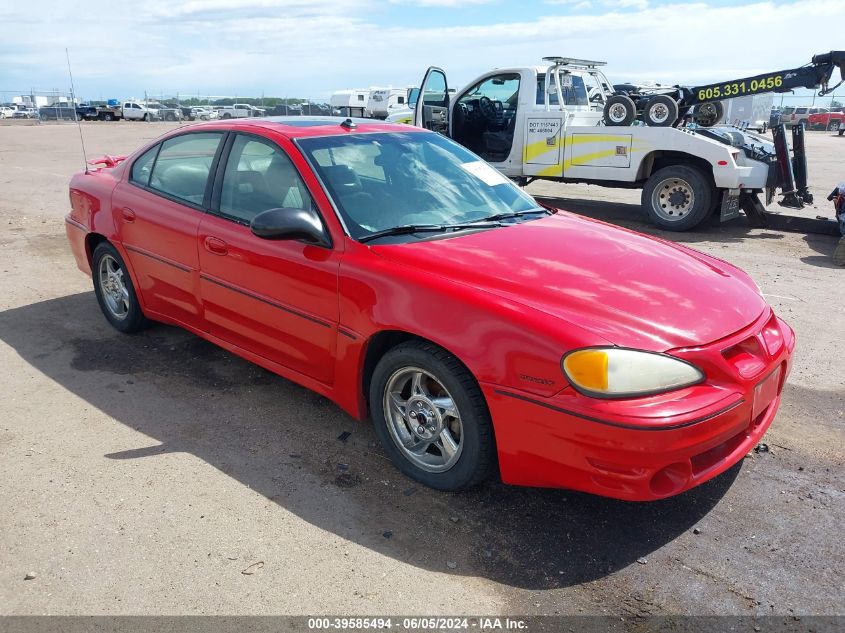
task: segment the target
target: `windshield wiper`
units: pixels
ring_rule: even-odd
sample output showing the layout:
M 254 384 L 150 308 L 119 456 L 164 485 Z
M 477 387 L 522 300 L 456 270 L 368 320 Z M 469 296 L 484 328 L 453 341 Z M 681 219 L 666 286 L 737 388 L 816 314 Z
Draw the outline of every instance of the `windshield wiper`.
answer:
M 544 208 L 537 208 L 532 210 L 509 212 L 501 213 L 479 219 L 480 222 L 489 221 L 500 221 L 502 220 L 520 217 L 527 215 L 543 213 L 549 215 L 553 214 L 553 212 Z
M 441 232 L 474 229 L 496 228 L 502 226 L 501 223 L 486 218 L 484 221 L 474 222 L 463 224 L 449 224 L 401 225 L 375 232 L 357 239 L 358 241 L 364 243 L 383 237 L 410 234 L 422 232 Z

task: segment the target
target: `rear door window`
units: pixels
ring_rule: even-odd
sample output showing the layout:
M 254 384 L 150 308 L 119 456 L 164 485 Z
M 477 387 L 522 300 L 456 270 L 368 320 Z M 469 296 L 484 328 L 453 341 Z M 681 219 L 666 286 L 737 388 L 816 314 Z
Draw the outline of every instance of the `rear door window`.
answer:
M 202 205 L 212 164 L 223 135 L 222 131 L 221 132 L 192 133 L 170 138 L 163 142 L 153 168 L 149 183 L 150 187 L 167 195 L 197 206 Z

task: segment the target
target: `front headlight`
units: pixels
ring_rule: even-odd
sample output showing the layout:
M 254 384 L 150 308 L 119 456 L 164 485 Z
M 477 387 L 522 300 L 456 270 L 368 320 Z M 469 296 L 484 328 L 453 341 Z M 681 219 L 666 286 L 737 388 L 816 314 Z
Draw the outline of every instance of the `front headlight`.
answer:
M 602 398 L 618 398 L 644 396 L 673 390 L 701 382 L 705 375 L 697 368 L 685 361 L 663 354 L 620 348 L 608 347 L 604 348 L 587 348 L 570 352 L 563 357 L 561 365 L 564 374 L 573 386 L 585 395 Z

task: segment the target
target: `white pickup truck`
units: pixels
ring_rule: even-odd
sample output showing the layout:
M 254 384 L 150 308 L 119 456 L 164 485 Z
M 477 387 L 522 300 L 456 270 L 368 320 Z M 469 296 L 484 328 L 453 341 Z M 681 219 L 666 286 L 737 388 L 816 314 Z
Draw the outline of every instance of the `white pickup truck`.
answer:
M 266 109 L 256 107 L 249 104 L 239 104 L 237 103 L 231 106 L 223 106 L 217 108 L 220 119 L 225 119 L 251 117 L 261 117 L 266 115 Z
M 512 179 L 525 184 L 537 179 L 597 184 L 605 187 L 642 188 L 642 205 L 653 224 L 667 230 L 688 230 L 719 210 L 722 220 L 737 216 L 741 207 L 749 215 L 764 210 L 756 195 L 765 192 L 767 205 L 775 196 L 776 187 L 782 188 L 785 201 L 795 199 L 795 188 L 782 179 L 779 153 L 770 139 L 734 129 L 693 127 L 652 127 L 636 121 L 608 126 L 603 113 L 613 88 L 598 67 L 603 63 L 563 58 L 551 58 L 549 66 L 504 68 L 488 71 L 451 95 L 444 71 L 431 67 L 426 73 L 415 108 L 414 125 L 441 132 L 470 149 Z
M 142 103 L 131 101 L 127 101 L 122 104 L 120 111 L 123 118 L 127 120 L 134 120 L 153 121 L 158 119 L 158 115 L 155 111 L 148 108 Z

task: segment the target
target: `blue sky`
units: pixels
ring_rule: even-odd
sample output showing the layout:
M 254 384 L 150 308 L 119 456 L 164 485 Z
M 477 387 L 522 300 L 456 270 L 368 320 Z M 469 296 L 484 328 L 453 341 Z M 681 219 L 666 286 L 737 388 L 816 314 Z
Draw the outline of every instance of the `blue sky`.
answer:
M 606 60 L 611 81 L 653 80 L 665 83 L 703 83 L 802 65 L 814 54 L 845 47 L 841 29 L 845 0 L 739 3 L 720 0 L 685 2 L 666 0 L 342 0 L 123 0 L 104 13 L 79 0 L 42 0 L 38 3 L 6 2 L 0 5 L 0 91 L 64 89 L 68 86 L 64 48 L 70 48 L 78 94 L 90 98 L 130 98 L 149 94 L 261 95 L 325 98 L 336 89 L 380 85 L 404 86 L 419 83 L 426 66 L 436 64 L 446 68 L 452 85 L 459 86 L 492 67 L 539 64 L 542 56 L 559 55 Z

